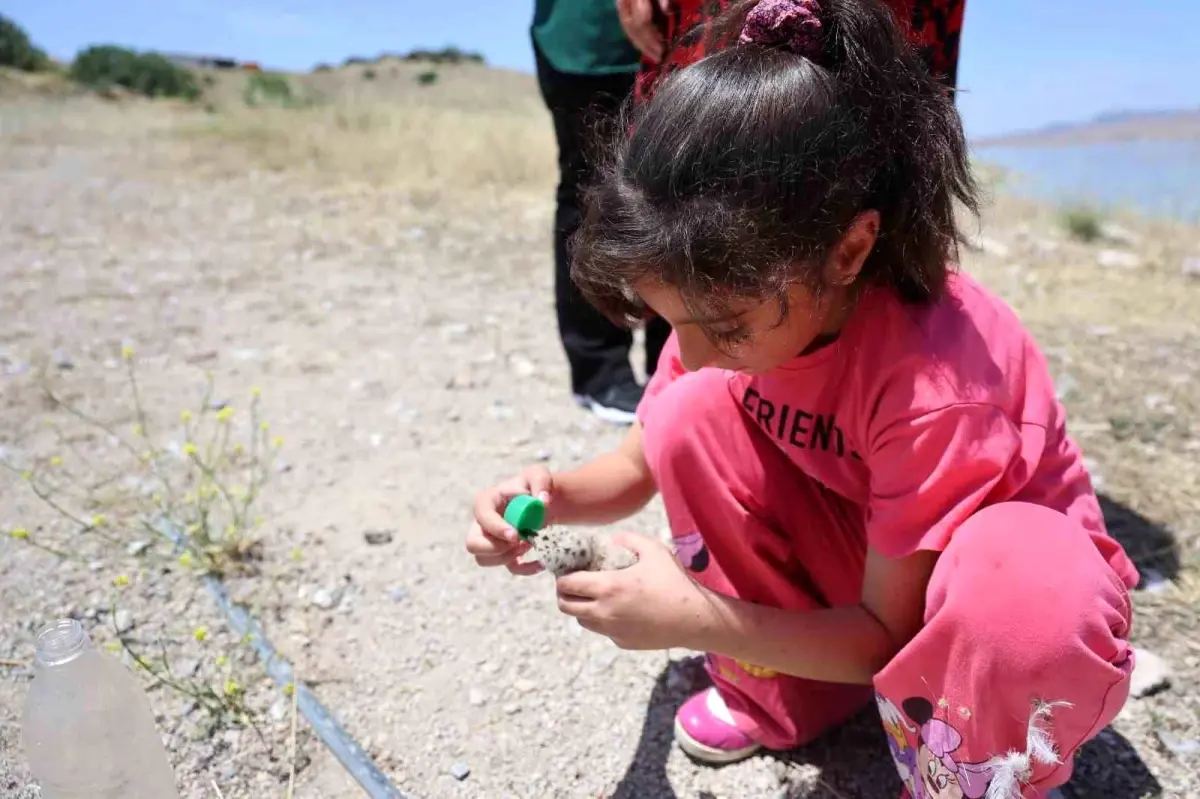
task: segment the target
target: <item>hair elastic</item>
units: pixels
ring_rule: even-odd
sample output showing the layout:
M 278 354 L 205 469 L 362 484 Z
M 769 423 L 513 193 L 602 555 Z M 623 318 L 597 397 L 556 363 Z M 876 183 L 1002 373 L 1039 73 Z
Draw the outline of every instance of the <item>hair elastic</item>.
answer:
M 812 59 L 818 56 L 822 49 L 822 23 L 820 18 L 821 8 L 817 0 L 761 0 L 747 15 L 739 39 L 739 43 L 781 47 L 805 57 Z

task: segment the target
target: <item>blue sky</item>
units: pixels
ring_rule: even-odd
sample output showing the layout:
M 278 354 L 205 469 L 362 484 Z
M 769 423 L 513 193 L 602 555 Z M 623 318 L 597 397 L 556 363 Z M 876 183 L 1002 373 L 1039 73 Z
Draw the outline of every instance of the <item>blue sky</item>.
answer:
M 970 136 L 983 136 L 1036 127 L 1050 122 L 1081 120 L 1112 109 L 1200 108 L 1200 45 L 1200 2 L 1180 0 L 968 0 L 960 70 L 961 107 Z M 2 12 L 24 26 L 38 43 L 57 57 L 68 58 L 83 45 L 101 43 L 232 56 L 278 68 L 305 69 L 318 62 L 339 62 L 347 56 L 452 44 L 482 53 L 494 65 L 529 71 L 533 67 L 527 32 L 533 0 L 340 0 L 336 3 L 313 0 L 108 0 L 4 0 Z

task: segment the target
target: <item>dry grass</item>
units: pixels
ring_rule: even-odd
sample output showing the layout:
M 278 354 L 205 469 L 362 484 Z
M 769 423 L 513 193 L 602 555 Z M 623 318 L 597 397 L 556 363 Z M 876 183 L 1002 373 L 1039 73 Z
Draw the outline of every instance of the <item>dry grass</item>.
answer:
M 441 68 L 437 83 L 424 87 L 415 78 L 423 68 L 402 62 L 384 62 L 371 66 L 360 66 L 290 78 L 297 96 L 313 99 L 309 108 L 247 108 L 242 98 L 246 77 L 235 73 L 216 73 L 205 99 L 214 112 L 185 126 L 179 135 L 217 141 L 232 146 L 221 168 L 256 166 L 274 171 L 297 171 L 319 178 L 452 193 L 494 189 L 542 191 L 555 180 L 555 146 L 549 117 L 537 97 L 528 91 L 528 77 L 472 66 Z M 206 159 L 213 149 L 197 141 L 196 149 Z M 362 75 L 370 69 L 377 77 L 368 81 Z

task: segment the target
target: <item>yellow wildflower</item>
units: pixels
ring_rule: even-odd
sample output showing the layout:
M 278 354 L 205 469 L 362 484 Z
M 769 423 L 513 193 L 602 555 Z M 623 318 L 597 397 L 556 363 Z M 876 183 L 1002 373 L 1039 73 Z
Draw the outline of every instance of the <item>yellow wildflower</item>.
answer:
M 53 456 L 50 460 L 50 465 L 56 467 L 62 465 L 63 459 L 59 456 Z
M 20 527 L 10 530 L 10 537 L 19 540 L 24 540 L 29 538 L 29 531 L 25 528 Z
M 183 410 L 180 414 L 180 418 L 182 422 L 186 423 L 191 421 L 193 417 L 191 412 L 188 410 Z
M 193 632 L 193 637 L 196 641 L 201 642 L 205 641 L 209 634 L 207 627 L 203 626 L 198 626 Z
M 217 412 L 216 416 L 217 422 L 226 423 L 232 418 L 234 412 L 231 407 L 223 407 Z
M 271 444 L 273 448 L 279 448 L 283 446 L 284 440 L 282 436 L 277 436 L 272 439 Z
M 189 568 L 193 565 L 194 561 L 191 553 L 185 552 L 179 556 L 178 561 L 183 568 Z
M 113 579 L 113 583 L 114 587 L 121 588 L 128 586 L 131 583 L 128 577 L 124 575 L 120 575 Z
M 241 695 L 244 691 L 244 688 L 235 680 L 229 679 L 225 681 L 224 692 L 227 697 L 236 697 Z
M 114 653 L 120 651 L 122 647 L 119 641 L 110 641 L 105 644 L 105 648 L 109 651 Z
M 144 427 L 140 424 L 136 424 L 134 427 L 134 432 L 135 436 L 139 436 L 140 437 L 145 435 Z
M 191 442 L 186 442 L 183 446 L 183 452 L 185 455 L 192 456 L 196 455 L 197 451 L 197 448 L 195 444 Z
M 122 347 L 121 352 L 122 359 L 127 361 L 132 359 L 135 353 L 132 347 L 126 345 Z
M 284 695 L 290 698 L 295 692 L 295 687 L 294 683 L 289 683 L 283 687 L 283 691 Z
M 26 481 L 31 481 L 33 478 L 33 474 L 30 470 L 26 470 L 21 473 L 22 479 Z
M 296 561 L 302 560 L 304 556 L 302 549 L 298 547 L 292 549 L 291 553 L 291 558 Z
M 222 667 L 226 665 L 228 661 L 225 655 L 218 655 L 215 659 L 215 663 L 218 667 Z
M 261 397 L 262 393 L 260 387 L 251 387 L 251 393 L 252 397 L 257 398 Z
M 107 521 L 106 517 L 102 514 L 97 514 L 92 517 L 91 522 L 91 527 L 100 527 L 105 525 Z

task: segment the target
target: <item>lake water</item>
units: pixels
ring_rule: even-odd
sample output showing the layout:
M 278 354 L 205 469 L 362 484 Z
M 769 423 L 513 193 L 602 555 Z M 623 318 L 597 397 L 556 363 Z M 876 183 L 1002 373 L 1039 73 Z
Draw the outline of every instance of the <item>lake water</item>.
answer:
M 1086 202 L 1103 207 L 1131 209 L 1147 215 L 1171 217 L 1200 223 L 1200 141 L 1136 141 L 1048 147 L 979 147 L 972 150 L 974 159 L 1002 167 L 1009 171 L 1001 184 L 1005 190 L 1017 194 L 1059 203 Z

